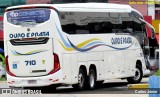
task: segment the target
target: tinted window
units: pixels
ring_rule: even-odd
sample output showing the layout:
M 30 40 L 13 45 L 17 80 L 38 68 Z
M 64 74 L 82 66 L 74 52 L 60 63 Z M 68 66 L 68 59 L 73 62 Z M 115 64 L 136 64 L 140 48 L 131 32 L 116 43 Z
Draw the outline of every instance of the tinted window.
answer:
M 38 24 L 38 23 L 42 23 L 48 20 L 49 20 L 50 16 L 50 12 L 52 12 L 48 9 L 26 9 L 24 10 L 19 10 L 11 11 L 7 13 L 7 18 L 8 22 L 9 22 L 15 25 L 23 25 L 28 22 Z
M 141 22 L 136 19 L 134 18 L 136 17 L 132 17 L 131 13 L 115 13 L 107 12 L 109 13 L 99 12 L 60 12 L 60 21 L 62 26 L 62 30 L 67 33 L 70 34 L 92 34 L 109 33 L 131 33 L 133 31 L 142 31 L 141 24 Z M 131 30 L 127 30 L 125 29 L 130 29 L 131 27 Z

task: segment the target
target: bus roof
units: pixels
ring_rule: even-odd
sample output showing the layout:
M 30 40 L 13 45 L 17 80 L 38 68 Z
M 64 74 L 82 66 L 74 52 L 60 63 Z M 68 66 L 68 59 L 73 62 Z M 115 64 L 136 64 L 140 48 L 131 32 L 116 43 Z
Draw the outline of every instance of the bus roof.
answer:
M 105 3 L 68 3 L 66 4 L 37 4 L 25 5 L 15 6 L 9 7 L 5 10 L 9 10 L 26 7 L 51 7 L 51 6 L 58 10 L 59 11 L 66 11 L 71 12 L 69 11 L 80 12 L 89 12 L 87 11 L 92 12 L 126 12 L 131 13 L 129 12 L 134 11 L 136 12 L 142 16 L 142 14 L 138 11 L 133 8 L 129 5 L 121 4 Z

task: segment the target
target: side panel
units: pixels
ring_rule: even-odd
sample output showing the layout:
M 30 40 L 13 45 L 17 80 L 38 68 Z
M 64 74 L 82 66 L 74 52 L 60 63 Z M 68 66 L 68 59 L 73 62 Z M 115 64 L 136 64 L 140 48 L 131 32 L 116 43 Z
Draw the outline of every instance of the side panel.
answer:
M 126 77 L 133 76 L 134 76 L 135 72 L 135 70 L 137 58 L 136 59 L 137 54 L 136 51 L 138 50 L 134 50 L 130 49 L 132 50 L 126 50 L 124 54 L 125 56 L 125 75 Z
M 62 62 L 63 66 L 63 81 L 65 82 L 62 82 L 66 84 L 69 83 L 67 84 L 71 83 L 72 74 L 72 70 L 71 59 L 71 55 L 69 54 L 63 54 Z
M 144 55 L 143 57 L 143 53 L 140 45 L 138 40 L 136 39 L 138 38 L 133 38 L 134 41 L 133 46 L 132 48 L 125 50 L 125 54 L 124 52 L 125 58 L 125 77 L 130 77 L 135 75 L 135 71 L 136 65 L 137 60 L 140 60 L 143 64 L 142 58 L 143 60 Z
M 88 57 L 87 59 L 88 53 L 84 52 L 78 52 L 77 55 L 77 64 L 78 68 L 77 71 L 79 72 L 80 65 L 81 67 L 82 65 L 86 67 L 87 73 L 88 74 L 89 73 L 88 69 L 89 71 L 89 65 L 87 64 L 88 62 Z
M 78 69 L 79 69 L 77 62 L 77 54 L 71 54 L 71 67 L 72 65 L 71 70 L 72 72 L 71 73 L 72 77 L 71 75 L 72 80 L 72 84 L 74 84 L 78 82 L 78 71 L 79 73 Z
M 90 66 L 91 65 L 95 65 L 96 66 L 97 74 L 97 80 L 104 80 L 104 75 L 105 77 L 104 70 L 105 72 L 103 61 L 104 60 L 103 57 L 103 52 L 92 52 L 88 53 L 88 65 Z
M 104 67 L 106 76 L 105 77 L 106 79 L 119 78 L 124 77 L 124 51 L 106 51 L 104 54 Z

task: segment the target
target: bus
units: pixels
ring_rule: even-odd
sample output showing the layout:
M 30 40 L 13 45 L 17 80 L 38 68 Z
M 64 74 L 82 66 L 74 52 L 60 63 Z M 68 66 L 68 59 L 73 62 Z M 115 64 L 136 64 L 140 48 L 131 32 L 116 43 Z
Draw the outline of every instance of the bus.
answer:
M 4 43 L 6 63 L 7 77 L 7 82 L 9 86 L 14 87 L 32 87 L 49 86 L 53 86 L 54 90 L 57 86 L 66 85 L 72 85 L 74 88 L 82 90 L 87 88 L 94 89 L 98 85 L 102 84 L 105 80 L 114 79 L 126 79 L 130 83 L 137 83 L 141 82 L 143 76 L 150 73 L 146 66 L 149 54 L 149 46 L 147 34 L 145 25 L 147 25 L 151 28 L 153 33 L 152 37 L 154 38 L 154 28 L 144 20 L 140 12 L 139 12 L 128 5 L 97 3 L 71 3 L 69 4 L 41 4 L 25 5 L 9 7 L 5 10 L 4 19 Z

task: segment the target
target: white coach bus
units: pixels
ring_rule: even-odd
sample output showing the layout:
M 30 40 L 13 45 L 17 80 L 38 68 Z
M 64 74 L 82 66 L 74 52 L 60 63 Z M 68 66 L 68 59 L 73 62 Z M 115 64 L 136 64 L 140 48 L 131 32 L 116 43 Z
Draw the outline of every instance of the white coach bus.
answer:
M 16 87 L 28 87 L 49 86 L 51 85 L 55 87 L 59 85 L 71 85 L 76 88 L 83 89 L 87 88 L 94 89 L 97 84 L 101 84 L 104 81 L 110 79 L 127 79 L 129 83 L 139 83 L 144 75 L 149 74 L 149 71 L 146 67 L 147 62 L 145 56 L 148 57 L 148 40 L 146 30 L 146 23 L 143 19 L 142 15 L 138 11 L 127 5 L 112 4 L 96 3 L 75 3 L 71 4 L 45 4 L 16 6 L 7 8 L 4 17 L 4 42 L 6 62 L 7 78 L 7 82 L 9 86 Z

